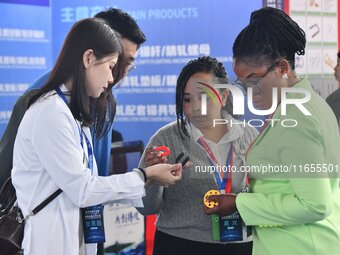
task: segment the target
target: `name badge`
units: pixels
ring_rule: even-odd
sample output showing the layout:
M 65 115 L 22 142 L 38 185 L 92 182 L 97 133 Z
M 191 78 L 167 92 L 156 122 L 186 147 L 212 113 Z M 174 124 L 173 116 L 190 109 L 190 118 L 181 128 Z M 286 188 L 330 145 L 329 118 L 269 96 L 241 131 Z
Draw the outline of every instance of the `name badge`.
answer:
M 219 218 L 220 234 L 220 241 L 242 241 L 243 239 L 243 222 L 238 212 L 237 211 L 231 215 L 225 216 Z
M 84 239 L 85 243 L 104 243 L 105 241 L 104 223 L 103 220 L 103 207 L 100 203 L 100 205 L 97 205 L 84 208 L 81 209 L 82 213 L 82 219 L 84 235 Z
M 217 215 L 212 215 L 213 240 L 217 241 L 226 242 L 238 242 L 246 240 L 252 233 L 251 227 L 245 225 L 238 211 L 237 211 L 231 215 L 221 217 Z

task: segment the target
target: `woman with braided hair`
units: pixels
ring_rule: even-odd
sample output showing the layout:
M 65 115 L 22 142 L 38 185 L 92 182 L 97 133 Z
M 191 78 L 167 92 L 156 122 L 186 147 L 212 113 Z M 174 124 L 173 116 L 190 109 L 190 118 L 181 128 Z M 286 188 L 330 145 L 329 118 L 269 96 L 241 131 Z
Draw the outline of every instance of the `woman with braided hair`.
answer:
M 250 171 L 251 181 L 250 187 L 252 193 L 242 193 L 235 195 L 210 196 L 208 200 L 220 202 L 218 206 L 212 209 L 204 207 L 206 214 L 228 215 L 237 210 L 246 224 L 253 226 L 253 255 L 281 255 L 286 254 L 307 255 L 338 254 L 340 250 L 340 228 L 339 155 L 340 139 L 336 121 L 334 115 L 323 99 L 314 92 L 308 80 L 299 78 L 296 73 L 294 63 L 295 54 L 301 55 L 305 54 L 305 32 L 282 10 L 266 7 L 252 13 L 249 25 L 244 28 L 237 37 L 233 46 L 234 70 L 240 83 L 247 88 L 256 109 L 267 110 L 273 106 L 275 110 L 270 119 L 278 121 L 268 123 L 248 150 L 246 164 L 249 169 L 260 169 L 260 172 Z M 285 94 L 291 102 L 301 100 L 301 92 L 311 95 L 302 106 L 311 114 L 306 114 L 293 104 L 287 105 L 285 115 L 281 110 L 281 89 L 294 91 Z M 260 165 L 280 169 L 290 169 L 291 171 L 261 171 Z M 294 127 L 284 127 L 281 122 L 293 119 L 298 124 Z M 278 101 L 271 99 L 278 90 Z
M 182 70 L 177 80 L 176 93 L 176 104 L 177 120 L 161 128 L 150 140 L 140 162 L 141 167 L 151 166 L 158 163 L 173 162 L 184 152 L 183 158 L 190 156 L 191 168 L 184 168 L 181 182 L 174 187 L 164 188 L 156 184 L 152 184 L 146 188 L 146 195 L 143 199 L 144 208 L 137 209 L 143 214 L 158 214 L 153 255 L 171 255 L 175 254 L 184 255 L 190 254 L 201 255 L 211 254 L 218 255 L 230 254 L 237 255 L 250 255 L 252 251 L 252 245 L 250 232 L 243 235 L 221 238 L 217 232 L 217 239 L 213 234 L 212 217 L 205 215 L 202 209 L 203 199 L 206 192 L 210 190 L 220 190 L 220 186 L 217 182 L 220 172 L 210 173 L 207 169 L 216 165 L 227 166 L 232 160 L 234 168 L 239 168 L 244 165 L 245 157 L 245 150 L 258 134 L 257 130 L 253 127 L 240 125 L 233 116 L 232 102 L 228 89 L 212 90 L 218 94 L 221 100 L 221 104 L 215 104 L 213 98 L 209 98 L 204 85 L 213 85 L 218 78 L 220 82 L 227 82 L 227 74 L 222 64 L 212 57 L 200 57 L 189 62 Z M 230 178 L 230 192 L 237 193 L 244 191 L 246 184 L 246 177 L 244 172 L 234 172 Z M 166 145 L 172 151 L 168 157 L 161 157 L 153 146 Z M 202 94 L 207 96 L 206 106 L 207 110 L 206 115 L 202 114 L 201 101 Z M 213 125 L 213 120 L 222 118 L 228 121 L 228 125 Z M 229 125 L 232 121 L 236 125 Z M 212 149 L 210 154 L 207 148 Z

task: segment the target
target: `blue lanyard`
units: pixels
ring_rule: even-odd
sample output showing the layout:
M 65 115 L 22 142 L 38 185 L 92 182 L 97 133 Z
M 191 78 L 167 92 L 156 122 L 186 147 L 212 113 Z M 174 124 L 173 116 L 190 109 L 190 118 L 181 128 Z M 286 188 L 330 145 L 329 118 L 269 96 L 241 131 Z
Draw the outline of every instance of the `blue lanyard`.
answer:
M 93 152 L 91 144 L 88 138 L 85 133 L 82 129 L 77 126 L 79 131 L 80 139 L 80 143 L 83 149 L 84 149 L 83 140 L 83 135 L 84 135 L 87 146 L 88 152 L 88 168 L 91 170 L 91 174 L 93 174 Z M 57 93 L 62 99 L 66 104 L 67 106 L 68 104 L 68 103 L 64 93 L 63 93 L 59 87 L 58 87 L 55 89 Z
M 84 135 L 87 146 L 88 152 L 88 166 L 91 171 L 91 174 L 93 174 L 93 152 L 91 144 L 89 140 L 84 131 L 81 132 L 84 134 Z
M 231 193 L 232 175 L 230 171 L 223 175 L 223 179 L 222 179 L 217 171 L 214 171 L 214 178 L 220 190 L 225 190 L 226 194 Z M 206 153 L 207 157 L 210 162 L 211 166 L 216 166 L 219 164 L 218 163 L 210 148 L 206 142 L 205 141 L 203 137 L 201 137 L 198 141 L 198 142 L 202 147 Z M 226 162 L 226 166 L 230 168 L 232 168 L 233 164 L 233 144 L 231 143 Z M 214 161 L 216 162 L 214 164 L 213 160 Z M 227 182 L 228 179 L 228 184 Z

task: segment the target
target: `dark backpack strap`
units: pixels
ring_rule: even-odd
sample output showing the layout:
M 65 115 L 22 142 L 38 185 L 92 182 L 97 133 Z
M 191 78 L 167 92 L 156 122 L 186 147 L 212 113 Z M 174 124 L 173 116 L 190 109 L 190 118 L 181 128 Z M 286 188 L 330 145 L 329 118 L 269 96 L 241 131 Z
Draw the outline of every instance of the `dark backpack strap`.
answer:
M 14 186 L 12 185 L 11 178 L 8 178 L 5 182 L 1 188 L 0 193 L 0 214 L 4 214 L 8 212 L 13 206 L 16 200 L 16 195 Z
M 44 208 L 47 205 L 53 200 L 60 194 L 63 192 L 61 191 L 63 190 L 59 189 L 56 191 L 47 198 L 40 204 L 35 208 L 32 211 L 33 215 L 34 215 Z
M 0 215 L 7 213 L 13 206 L 16 200 L 17 200 L 16 196 L 15 189 L 12 183 L 11 178 L 8 178 L 2 187 L 0 191 Z M 30 216 L 34 215 L 40 211 L 60 194 L 62 193 L 62 189 L 58 189 L 35 208 L 32 211 L 29 215 Z

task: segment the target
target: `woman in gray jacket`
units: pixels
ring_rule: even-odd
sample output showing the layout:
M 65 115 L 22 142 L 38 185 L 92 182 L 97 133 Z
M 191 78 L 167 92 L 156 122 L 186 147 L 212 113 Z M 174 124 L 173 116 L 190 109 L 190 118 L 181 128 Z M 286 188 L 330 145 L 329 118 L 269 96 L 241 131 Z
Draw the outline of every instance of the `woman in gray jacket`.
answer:
M 232 114 L 232 97 L 227 89 L 214 90 L 213 85 L 217 80 L 227 82 L 227 75 L 225 69 L 214 57 L 201 57 L 189 62 L 182 70 L 177 81 L 176 94 L 176 104 L 177 120 L 159 129 L 149 142 L 140 162 L 141 167 L 149 166 L 157 163 L 176 162 L 183 152 L 182 159 L 188 156 L 190 157 L 190 166 L 183 170 L 182 180 L 175 185 L 167 188 L 151 183 L 146 187 L 146 195 L 143 199 L 144 208 L 137 208 L 144 215 L 157 214 L 156 230 L 153 255 L 180 254 L 215 254 L 240 254 L 244 255 L 251 254 L 252 244 L 249 232 L 243 235 L 239 239 L 234 236 L 223 236 L 223 231 L 213 235 L 212 218 L 204 214 L 203 207 L 203 197 L 208 190 L 217 190 L 228 193 L 238 193 L 246 190 L 246 174 L 239 168 L 244 165 L 246 150 L 257 135 L 257 130 L 235 119 Z M 155 150 L 155 146 L 167 146 L 171 152 L 168 157 L 162 157 L 161 153 Z M 217 218 L 217 224 L 236 224 Z M 241 230 L 247 229 L 241 224 Z M 228 172 L 228 167 L 234 171 Z M 237 232 L 235 227 L 233 234 Z

